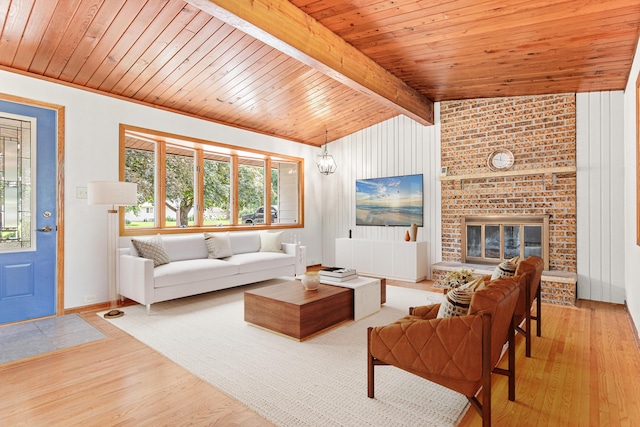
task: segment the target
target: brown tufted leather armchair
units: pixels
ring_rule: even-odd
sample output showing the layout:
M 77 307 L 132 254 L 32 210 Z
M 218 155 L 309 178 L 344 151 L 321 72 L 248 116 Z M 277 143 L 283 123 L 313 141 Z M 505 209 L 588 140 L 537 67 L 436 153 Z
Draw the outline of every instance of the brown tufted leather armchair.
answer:
M 544 266 L 544 262 L 540 257 L 530 256 L 518 264 L 516 275 L 525 275 L 527 279 L 524 294 L 520 296 L 520 301 L 516 310 L 516 315 L 515 319 L 516 331 L 525 337 L 526 353 L 526 357 L 531 357 L 531 320 L 536 320 L 537 331 L 537 336 L 541 337 L 541 277 Z M 536 301 L 536 316 L 532 315 L 532 308 L 534 298 Z M 521 326 L 524 319 L 524 327 Z
M 519 281 L 525 281 L 524 276 L 496 279 L 473 294 L 468 315 L 448 318 L 436 318 L 439 304 L 411 309 L 410 315 L 388 325 L 368 329 L 368 397 L 374 398 L 374 369 L 376 365 L 392 365 L 456 391 L 464 394 L 483 418 L 483 426 L 491 426 L 491 371 L 509 376 L 509 400 L 515 400 L 515 367 L 514 314 L 520 290 Z M 509 341 L 508 369 L 496 368 L 504 344 Z M 475 396 L 481 387 L 483 391 L 482 404 Z

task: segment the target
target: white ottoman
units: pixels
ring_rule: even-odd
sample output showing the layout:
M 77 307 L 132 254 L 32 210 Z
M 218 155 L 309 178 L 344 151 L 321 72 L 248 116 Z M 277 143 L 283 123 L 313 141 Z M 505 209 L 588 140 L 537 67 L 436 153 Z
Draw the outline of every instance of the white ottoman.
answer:
M 336 286 L 353 289 L 354 293 L 354 320 L 359 320 L 380 310 L 381 300 L 380 280 L 368 277 L 360 277 L 346 281 L 341 282 L 328 280 L 321 276 L 320 283 Z

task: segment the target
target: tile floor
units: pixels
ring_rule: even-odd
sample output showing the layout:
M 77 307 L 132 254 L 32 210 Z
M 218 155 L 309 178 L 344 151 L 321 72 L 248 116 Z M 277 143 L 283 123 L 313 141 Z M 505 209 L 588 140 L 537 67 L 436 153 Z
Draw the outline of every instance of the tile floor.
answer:
M 103 333 L 76 314 L 54 317 L 6 326 L 0 326 L 0 364 L 65 348 L 82 344 L 101 339 L 106 338 Z

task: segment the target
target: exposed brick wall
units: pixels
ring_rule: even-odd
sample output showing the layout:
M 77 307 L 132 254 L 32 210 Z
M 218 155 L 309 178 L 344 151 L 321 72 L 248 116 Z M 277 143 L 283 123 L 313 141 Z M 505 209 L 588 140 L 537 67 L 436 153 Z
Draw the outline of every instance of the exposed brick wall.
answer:
M 576 165 L 576 103 L 574 94 L 552 95 L 448 101 L 441 103 L 442 166 L 447 167 L 449 176 L 491 172 L 487 165 L 488 155 L 497 148 L 508 148 L 514 153 L 515 161 L 512 170 L 520 170 L 569 166 Z M 574 173 L 554 177 L 541 175 L 491 178 L 442 182 L 442 241 L 443 261 L 461 261 L 460 217 L 468 215 L 550 214 L 550 270 L 576 272 L 576 177 Z
M 577 298 L 577 284 L 559 282 L 543 281 L 541 289 L 541 300 L 544 302 L 548 302 L 561 305 L 575 305 Z
M 448 273 L 448 271 L 445 271 L 436 269 L 432 269 L 432 275 L 431 279 L 434 283 L 437 286 L 441 286 L 442 283 L 444 283 L 444 279 L 445 277 Z

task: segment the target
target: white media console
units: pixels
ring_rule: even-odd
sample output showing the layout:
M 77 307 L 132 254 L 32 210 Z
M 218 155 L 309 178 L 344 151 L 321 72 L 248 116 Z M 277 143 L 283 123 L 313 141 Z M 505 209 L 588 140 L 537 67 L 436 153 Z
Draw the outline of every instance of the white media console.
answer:
M 359 273 L 384 277 L 390 279 L 413 282 L 418 282 L 427 278 L 428 242 L 414 242 L 358 239 L 336 238 L 335 259 L 336 265 L 347 268 L 353 268 Z

